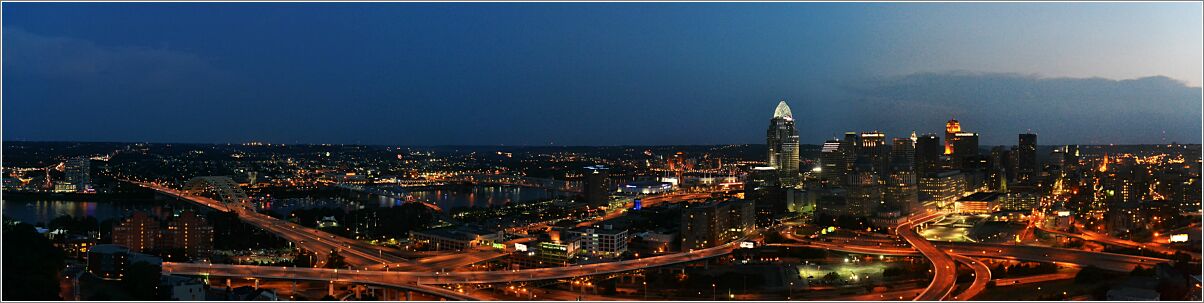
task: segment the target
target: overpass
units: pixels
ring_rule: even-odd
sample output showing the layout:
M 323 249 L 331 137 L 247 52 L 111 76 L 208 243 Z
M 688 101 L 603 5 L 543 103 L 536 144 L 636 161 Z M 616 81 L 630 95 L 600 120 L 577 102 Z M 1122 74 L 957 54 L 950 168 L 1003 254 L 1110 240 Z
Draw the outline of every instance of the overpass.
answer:
M 1044 262 L 1082 266 L 1093 266 L 1108 270 L 1129 272 L 1138 265 L 1148 267 L 1164 262 L 1171 261 L 1166 259 L 1101 252 L 1096 252 L 1059 248 L 1019 245 L 960 242 L 932 242 L 932 244 L 944 252 L 963 256 L 1035 262 Z M 866 244 L 844 243 L 836 244 L 821 242 L 806 242 L 802 243 L 770 244 L 769 246 L 819 248 L 850 253 L 904 256 L 921 256 L 919 252 L 910 247 L 885 247 L 874 244 Z
M 213 275 L 239 277 L 346 281 L 358 283 L 393 284 L 405 284 L 414 283 L 426 285 L 503 283 L 548 280 L 623 272 L 671 265 L 711 258 L 728 254 L 738 247 L 738 241 L 720 246 L 699 250 L 631 260 L 560 267 L 526 269 L 518 270 L 446 272 L 434 271 L 396 271 L 348 270 L 317 268 L 301 268 L 241 265 L 163 262 L 163 271 L 168 273 L 190 275 Z
M 243 221 L 268 231 L 296 244 L 297 246 L 324 256 L 333 250 L 337 250 L 344 255 L 347 262 L 353 266 L 359 268 L 374 264 L 407 262 L 409 260 L 390 254 L 385 254 L 383 249 L 356 240 L 343 238 L 329 233 L 303 226 L 256 212 L 246 203 L 239 204 L 222 202 L 212 198 L 193 194 L 187 191 L 176 190 L 155 183 L 132 181 L 127 181 L 156 191 L 160 193 L 188 201 L 206 207 L 222 211 L 235 212 Z
M 209 276 L 219 276 L 223 277 L 292 280 L 343 282 L 362 284 L 367 284 L 411 290 L 456 300 L 468 301 L 484 299 L 438 286 L 419 284 L 413 281 L 364 278 L 363 273 L 372 273 L 376 271 L 342 270 L 337 269 L 280 267 L 216 264 L 182 263 L 165 262 L 161 265 L 164 272 L 180 275 Z

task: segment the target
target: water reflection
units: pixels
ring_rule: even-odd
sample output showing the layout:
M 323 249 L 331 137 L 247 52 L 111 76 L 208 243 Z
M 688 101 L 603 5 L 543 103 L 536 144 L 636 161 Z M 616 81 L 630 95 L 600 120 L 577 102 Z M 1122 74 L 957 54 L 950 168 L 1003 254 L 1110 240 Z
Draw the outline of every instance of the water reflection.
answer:
M 154 215 L 160 215 L 172 212 L 172 207 L 150 201 L 109 201 L 103 202 L 83 201 L 45 200 L 1 200 L 3 215 L 20 221 L 32 224 L 41 223 L 47 223 L 55 218 L 66 215 L 78 218 L 89 216 L 95 217 L 100 221 L 123 218 L 137 211 L 147 211 Z

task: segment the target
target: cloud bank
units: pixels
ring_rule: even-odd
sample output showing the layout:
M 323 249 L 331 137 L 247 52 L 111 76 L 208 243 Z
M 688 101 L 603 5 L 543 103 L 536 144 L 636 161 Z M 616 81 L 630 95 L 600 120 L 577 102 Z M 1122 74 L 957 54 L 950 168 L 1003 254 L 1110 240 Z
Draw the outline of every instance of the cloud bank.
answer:
M 1201 130 L 1201 89 L 1167 77 L 1157 76 L 1126 80 L 1114 80 L 1098 78 L 1043 78 L 1039 76 L 1002 73 L 945 72 L 941 73 L 921 73 L 902 76 L 877 78 L 845 86 L 853 112 L 862 113 L 865 124 L 880 125 L 897 133 L 910 132 L 909 127 L 925 125 L 921 132 L 942 132 L 943 122 L 954 116 L 961 121 L 964 129 L 981 133 L 983 144 L 1016 144 L 1017 133 L 1032 131 L 1038 133 L 1040 144 L 1081 144 L 1200 142 Z

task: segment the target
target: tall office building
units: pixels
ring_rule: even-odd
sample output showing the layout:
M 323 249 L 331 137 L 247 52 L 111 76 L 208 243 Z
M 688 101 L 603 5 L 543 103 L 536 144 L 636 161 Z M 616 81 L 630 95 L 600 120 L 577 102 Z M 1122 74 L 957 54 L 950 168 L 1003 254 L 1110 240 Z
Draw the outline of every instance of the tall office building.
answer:
M 979 134 L 970 132 L 960 132 L 955 134 L 951 142 L 952 146 L 952 153 L 949 155 L 952 162 L 953 168 L 960 169 L 969 169 L 973 167 L 968 161 L 978 160 L 979 152 L 979 146 L 978 144 Z
M 1037 159 L 1036 149 L 1037 141 L 1037 134 L 1026 133 L 1024 134 L 1019 134 L 1019 143 L 1017 153 L 1017 178 L 1020 183 L 1029 184 L 1033 183 L 1041 170 Z
M 945 141 L 944 150 L 944 154 L 949 155 L 953 154 L 953 142 L 954 138 L 957 133 L 961 132 L 961 128 L 959 120 L 954 119 L 950 119 L 946 124 Z
M 743 200 L 728 200 L 723 202 L 711 201 L 704 203 L 688 204 L 682 209 L 680 230 L 682 242 L 681 250 L 699 249 L 721 245 L 747 235 L 755 230 L 754 212 L 755 207 L 754 202 Z
M 883 191 L 883 200 L 886 205 L 905 214 L 914 213 L 921 210 L 921 206 L 918 195 L 918 183 L 916 175 L 913 171 L 905 170 L 896 170 L 891 172 L 890 176 L 885 185 Z
M 879 178 L 879 174 L 871 170 L 860 171 L 861 169 L 850 174 L 853 180 L 848 192 L 848 196 L 846 200 L 846 209 L 844 213 L 853 216 L 867 216 L 878 210 L 883 203 L 882 186 Z M 861 168 L 869 167 L 864 162 L 860 161 L 857 166 Z
M 745 199 L 753 201 L 760 201 L 764 203 L 780 200 L 779 198 L 784 191 L 780 185 L 779 175 L 776 168 L 770 167 L 754 167 L 749 173 L 744 183 L 744 194 Z
M 55 186 L 55 190 L 61 192 L 84 192 L 88 190 L 91 183 L 90 174 L 91 163 L 89 157 L 76 157 L 64 161 L 64 181 Z
M 843 143 L 839 140 L 832 139 L 825 142 L 821 149 L 820 163 L 821 165 L 821 178 L 825 180 L 830 184 L 839 186 L 843 183 L 847 170 L 846 155 L 842 154 L 841 146 Z
M 789 107 L 783 99 L 777 106 L 771 119 L 767 132 L 768 164 L 778 169 L 782 184 L 793 185 L 797 181 L 799 173 L 799 139 L 793 116 Z
M 847 186 L 851 184 L 851 174 L 854 168 L 855 163 L 857 159 L 857 151 L 859 144 L 858 134 L 855 132 L 846 132 L 839 148 L 840 153 L 844 156 L 844 174 L 840 182 L 841 186 Z
M 940 158 L 943 152 L 942 144 L 938 136 L 934 134 L 924 134 L 917 138 L 914 157 L 917 175 L 922 176 L 932 172 L 936 172 L 940 167 Z
M 865 159 L 869 161 L 872 170 L 878 174 L 878 180 L 884 179 L 889 175 L 891 146 L 887 144 L 885 133 L 874 131 L 876 132 L 864 132 L 860 134 L 860 140 L 857 153 L 858 163 Z M 860 169 L 860 171 L 865 171 L 865 169 Z
M 584 177 L 584 194 L 586 203 L 593 207 L 600 207 L 609 205 L 609 196 L 610 196 L 608 180 L 609 170 L 606 166 L 600 165 L 586 166 L 583 173 Z
M 891 171 L 897 170 L 914 171 L 915 167 L 915 141 L 909 138 L 892 138 L 891 163 Z

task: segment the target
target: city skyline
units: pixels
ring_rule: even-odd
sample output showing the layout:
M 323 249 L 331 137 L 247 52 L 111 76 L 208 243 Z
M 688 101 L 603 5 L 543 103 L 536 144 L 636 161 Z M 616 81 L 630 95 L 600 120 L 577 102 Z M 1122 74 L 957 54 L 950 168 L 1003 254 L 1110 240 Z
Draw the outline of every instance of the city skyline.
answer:
M 801 145 L 818 145 L 847 131 L 882 131 L 892 138 L 941 132 L 942 122 L 954 117 L 981 135 L 982 145 L 1016 145 L 1016 133 L 1041 133 L 1043 145 L 1200 143 L 1199 6 L 1185 3 L 1140 4 L 884 4 L 856 3 L 724 4 L 382 4 L 289 6 L 278 4 L 121 4 L 87 5 L 8 3 L 4 22 L 6 109 L 4 140 L 229 143 L 256 141 L 291 144 L 582 146 L 754 144 L 763 142 L 758 130 L 778 99 L 793 106 Z M 1142 57 L 1119 49 L 1139 46 Z
M 1202 193 L 1204 89 L 1204 3 L 974 3 L 932 2 L 614 3 L 184 2 L 61 3 L 3 2 L 2 7 L 2 191 L 3 301 L 373 301 L 734 302 L 841 301 L 1169 301 L 1202 302 Z

